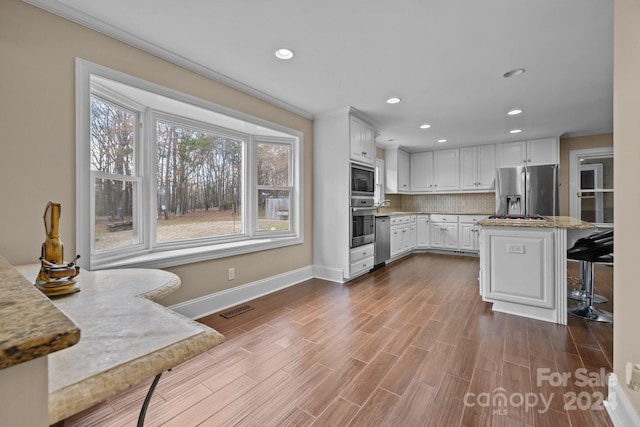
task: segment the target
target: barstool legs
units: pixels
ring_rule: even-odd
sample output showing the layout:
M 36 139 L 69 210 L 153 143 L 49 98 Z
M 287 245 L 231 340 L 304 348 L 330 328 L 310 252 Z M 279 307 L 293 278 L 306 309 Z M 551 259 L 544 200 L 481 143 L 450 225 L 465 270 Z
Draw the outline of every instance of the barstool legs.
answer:
M 579 263 L 579 279 L 578 277 L 579 286 L 577 289 L 573 289 L 568 291 L 567 297 L 570 299 L 584 302 L 587 298 L 589 293 L 586 289 L 585 285 L 586 277 L 587 261 L 580 260 Z M 607 298 L 598 294 L 594 294 L 592 300 L 593 303 L 604 303 L 609 302 Z
M 594 292 L 595 266 L 593 262 L 585 261 L 585 270 L 583 275 L 586 294 L 586 298 L 583 303 L 578 306 L 572 307 L 568 307 L 568 313 L 576 317 L 594 321 L 609 323 L 613 323 L 613 314 L 607 311 L 599 309 L 593 306 L 594 300 Z

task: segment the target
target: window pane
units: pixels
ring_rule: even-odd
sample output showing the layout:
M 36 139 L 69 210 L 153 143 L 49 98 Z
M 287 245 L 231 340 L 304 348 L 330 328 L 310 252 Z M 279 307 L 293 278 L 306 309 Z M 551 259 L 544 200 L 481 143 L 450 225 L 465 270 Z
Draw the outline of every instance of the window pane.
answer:
M 91 119 L 90 140 L 91 170 L 123 175 L 131 175 L 135 174 L 134 165 L 134 145 L 136 137 L 137 121 L 137 114 L 95 97 L 91 97 Z
M 158 158 L 157 173 L 157 204 L 158 208 L 157 233 L 157 242 L 166 242 L 197 238 L 215 237 L 242 234 L 241 184 L 242 170 L 242 154 L 243 142 L 204 130 L 196 129 L 164 121 L 156 121 Z
M 257 146 L 257 181 L 259 186 L 289 186 L 289 170 L 290 146 L 286 145 L 265 143 L 259 143 Z
M 95 251 L 125 247 L 139 243 L 133 219 L 133 204 L 135 183 L 127 181 L 105 179 L 97 178 L 95 182 L 95 238 L 94 247 Z
M 258 231 L 275 231 L 290 230 L 290 218 L 289 214 L 290 202 L 290 190 L 272 190 L 258 189 Z
M 580 158 L 581 188 L 588 189 L 600 188 L 603 189 L 613 189 L 613 157 L 583 157 L 585 158 Z
M 588 193 L 582 193 L 582 197 L 580 199 L 580 218 L 584 221 L 598 223 L 613 223 L 613 192 L 590 192 Z

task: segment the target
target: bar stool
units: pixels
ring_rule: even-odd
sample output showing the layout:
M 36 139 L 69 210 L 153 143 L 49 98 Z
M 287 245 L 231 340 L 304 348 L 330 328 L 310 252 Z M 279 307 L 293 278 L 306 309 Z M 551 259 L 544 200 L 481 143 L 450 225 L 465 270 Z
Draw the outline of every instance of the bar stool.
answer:
M 583 250 L 590 247 L 594 247 L 597 243 L 613 237 L 613 230 L 606 230 L 608 231 L 599 232 L 583 238 L 578 239 L 573 246 L 567 252 L 567 259 L 578 260 L 579 278 L 571 277 L 568 278 L 576 280 L 579 287 L 578 288 L 569 290 L 567 296 L 570 299 L 584 302 L 589 294 L 585 286 L 586 279 L 588 275 L 588 267 L 587 262 L 574 256 L 574 254 L 579 253 Z M 594 294 L 592 297 L 592 303 L 604 303 L 609 302 L 607 298 L 598 294 Z
M 609 323 L 613 323 L 613 314 L 604 310 L 594 307 L 595 275 L 595 264 L 600 263 L 609 263 L 613 262 L 613 257 L 611 254 L 613 251 L 613 237 L 611 236 L 595 246 L 585 247 L 580 251 L 575 251 L 573 255 L 577 259 L 585 262 L 585 289 L 587 293 L 585 301 L 580 305 L 573 307 L 568 307 L 568 313 L 577 317 L 589 320 Z

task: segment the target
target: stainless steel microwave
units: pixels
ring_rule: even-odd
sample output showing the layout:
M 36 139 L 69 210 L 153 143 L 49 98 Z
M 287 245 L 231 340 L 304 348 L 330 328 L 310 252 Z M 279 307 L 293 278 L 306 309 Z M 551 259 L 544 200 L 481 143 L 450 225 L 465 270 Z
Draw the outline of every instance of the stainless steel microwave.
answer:
M 357 196 L 362 197 L 374 197 L 375 189 L 375 173 L 374 168 L 352 163 L 351 166 L 350 180 L 351 192 L 351 197 Z

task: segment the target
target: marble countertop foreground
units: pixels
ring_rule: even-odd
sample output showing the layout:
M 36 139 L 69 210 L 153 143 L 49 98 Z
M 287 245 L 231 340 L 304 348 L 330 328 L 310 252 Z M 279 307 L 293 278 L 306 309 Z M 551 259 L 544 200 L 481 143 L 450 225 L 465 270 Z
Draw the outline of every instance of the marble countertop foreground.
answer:
M 569 216 L 545 216 L 546 220 L 520 220 L 484 219 L 476 222 L 476 225 L 488 227 L 518 227 L 541 228 L 583 229 L 593 229 L 597 228 L 595 225 Z
M 94 405 L 117 393 L 180 364 L 223 342 L 224 336 L 211 328 L 186 318 L 154 302 L 180 288 L 180 279 L 175 274 L 161 270 L 147 269 L 120 269 L 122 270 L 81 271 L 78 280 L 80 292 L 55 299 L 53 303 L 82 329 L 82 338 L 79 344 L 49 355 L 49 422 L 53 424 Z M 34 277 L 39 268 L 37 264 L 15 268 L 26 277 Z
M 80 329 L 66 316 L 43 294 L 33 284 L 39 269 L 39 264 L 29 281 L 1 256 L 0 258 L 0 369 L 4 369 L 20 363 L 48 355 L 76 344 L 80 338 Z

